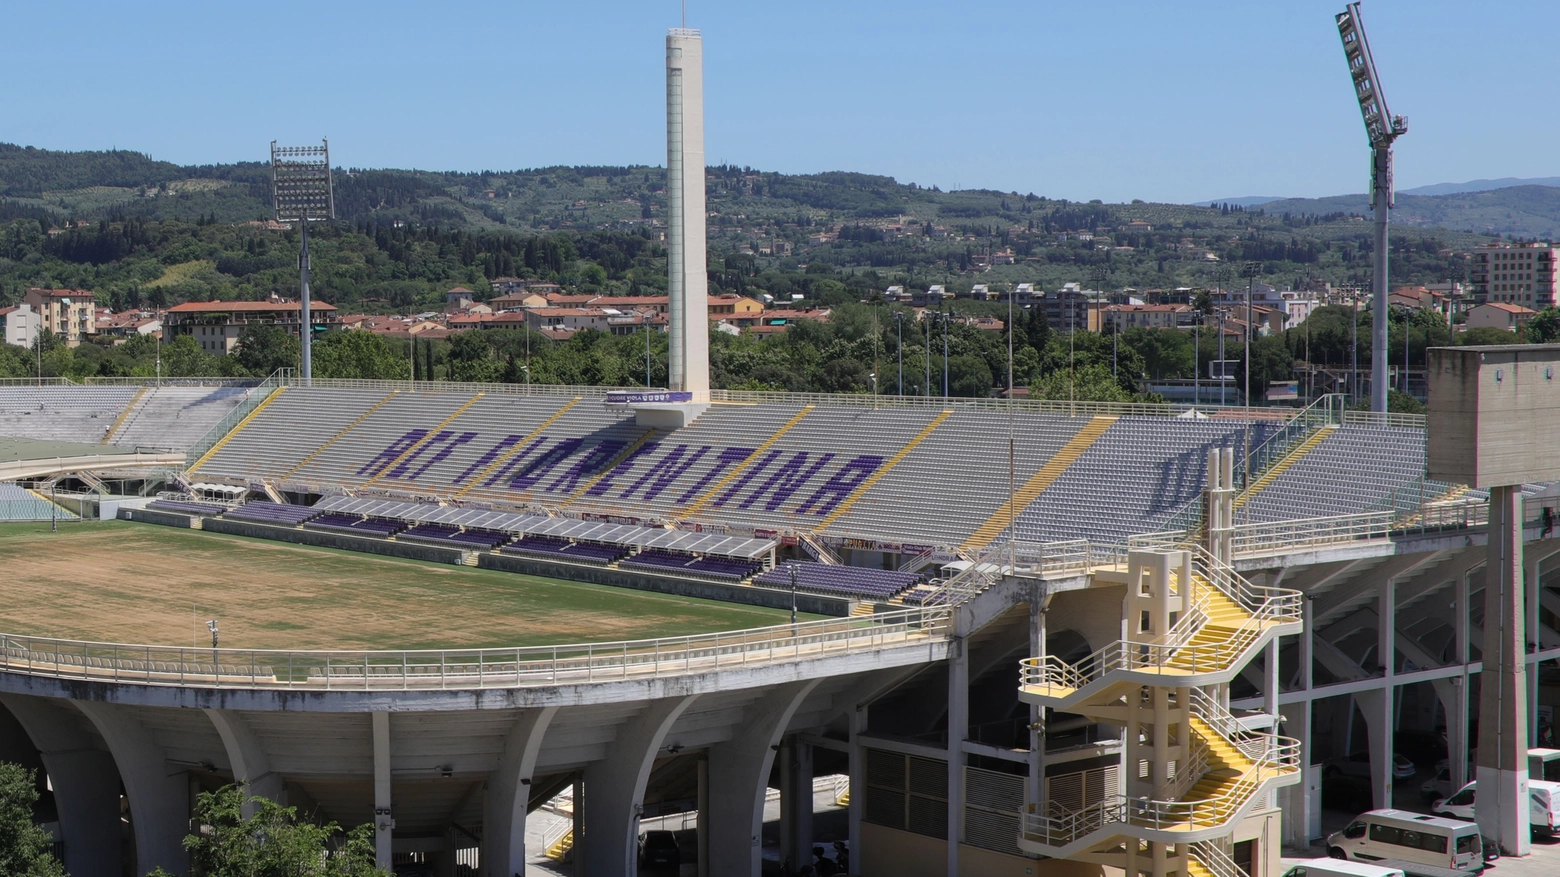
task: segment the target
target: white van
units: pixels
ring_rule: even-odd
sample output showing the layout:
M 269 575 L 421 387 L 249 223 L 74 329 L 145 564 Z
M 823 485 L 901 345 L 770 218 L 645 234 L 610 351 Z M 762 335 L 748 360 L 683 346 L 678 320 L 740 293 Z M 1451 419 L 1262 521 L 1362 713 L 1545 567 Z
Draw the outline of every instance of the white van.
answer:
M 1547 836 L 1553 836 L 1560 832 L 1560 783 L 1537 780 L 1530 780 L 1530 823 L 1534 833 Z M 1437 802 L 1431 807 L 1433 813 L 1459 819 L 1473 820 L 1475 816 L 1476 781 L 1467 784 L 1455 794 Z
M 1280 877 L 1405 877 L 1405 872 L 1401 869 L 1365 863 L 1325 858 L 1315 859 L 1280 858 Z
M 1373 862 L 1387 867 L 1400 868 L 1411 875 L 1475 874 L 1484 868 L 1482 843 L 1477 825 L 1468 822 L 1392 809 L 1383 809 L 1363 813 L 1342 830 L 1327 837 L 1328 854 L 1331 858 Z

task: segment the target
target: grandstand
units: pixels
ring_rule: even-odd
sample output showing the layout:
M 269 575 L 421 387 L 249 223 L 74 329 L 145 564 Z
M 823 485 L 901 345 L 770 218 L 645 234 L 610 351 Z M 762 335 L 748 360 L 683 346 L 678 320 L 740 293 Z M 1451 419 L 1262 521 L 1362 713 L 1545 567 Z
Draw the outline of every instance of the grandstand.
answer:
M 998 873 L 1036 864 L 1094 877 L 1132 861 L 1183 862 L 1183 875 L 1228 874 L 1237 856 L 1268 877 L 1282 843 L 1304 841 L 1323 804 L 1300 774 L 1350 750 L 1327 731 L 1402 703 L 1398 720 L 1428 727 L 1469 712 L 1440 680 L 1470 672 L 1443 605 L 1471 601 L 1489 493 L 1426 480 L 1423 422 L 1346 412 L 1334 400 L 1285 415 L 1148 406 L 1102 406 L 713 393 L 711 407 L 681 429 L 647 427 L 596 389 L 301 381 L 284 377 L 256 387 L 3 386 L 4 411 L 37 436 L 72 436 L 110 454 L 160 443 L 183 450 L 184 468 L 142 473 L 149 502 L 123 517 L 438 563 L 437 585 L 396 598 L 428 601 L 414 632 L 430 651 L 284 651 L 136 646 L 3 635 L 0 650 L 0 695 L 66 799 L 97 794 L 67 769 L 72 752 L 93 750 L 97 774 L 124 776 L 141 865 L 174 862 L 187 810 L 166 777 L 137 774 L 136 764 L 197 764 L 211 780 L 251 778 L 251 787 L 350 824 L 394 812 L 381 838 L 422 861 L 460 862 L 496 877 L 524 866 L 524 815 L 566 788 L 577 792 L 575 874 L 618 873 L 640 813 L 698 811 L 710 827 L 696 854 L 710 873 L 748 873 L 751 801 L 773 782 L 781 786 L 784 856 L 804 856 L 813 828 L 795 792 L 824 771 L 849 774 L 848 835 L 862 874 Z M 572 645 L 462 648 L 475 597 L 547 608 L 563 579 L 595 583 L 585 615 L 601 634 Z M 630 594 L 784 613 L 794 591 L 804 606 L 841 616 L 718 634 L 671 630 L 633 641 Z M 304 636 L 287 615 L 224 612 L 224 638 Z M 408 605 L 375 606 L 357 576 L 351 606 L 330 607 L 326 575 L 308 603 L 337 626 Z M 1122 695 L 1133 689 L 1188 730 L 1166 735 L 1142 718 L 1140 743 L 1122 730 Z M 80 840 L 110 828 L 77 822 L 63 831 L 71 873 L 102 873 Z M 1414 664 L 1372 673 L 1369 654 L 1385 637 Z M 83 606 L 83 635 L 141 617 Z M 1134 758 L 1171 778 L 1156 786 L 1122 776 L 1119 766 Z M 1211 452 L 1228 452 L 1234 483 L 1216 488 L 1207 480 Z M 1560 658 L 1560 638 L 1545 617 L 1533 663 Z M 1545 485 L 1528 486 L 1529 517 L 1560 504 Z M 1391 736 L 1371 733 L 1372 761 L 1390 765 Z M 113 688 L 116 703 L 82 695 L 81 679 Z M 1390 801 L 1392 777 L 1383 774 L 1365 794 Z M 1283 673 L 1311 654 L 1319 672 Z M 1182 673 L 1187 694 L 1159 683 Z

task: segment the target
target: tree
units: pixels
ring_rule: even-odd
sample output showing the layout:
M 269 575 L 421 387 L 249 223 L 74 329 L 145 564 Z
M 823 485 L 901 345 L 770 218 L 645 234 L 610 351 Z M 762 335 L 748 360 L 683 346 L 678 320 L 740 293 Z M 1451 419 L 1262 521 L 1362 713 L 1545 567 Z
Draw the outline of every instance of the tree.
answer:
M 9 877 L 65 877 L 64 869 L 51 853 L 52 840 L 49 834 L 33 823 L 33 809 L 38 797 L 35 773 L 12 763 L 0 762 L 0 873 Z
M 1462 345 L 1497 345 L 1518 343 L 1519 339 L 1516 333 L 1492 327 L 1475 327 L 1464 330 L 1457 337 L 1457 344 Z
M 1522 336 L 1527 343 L 1552 343 L 1560 339 L 1560 310 L 1551 305 L 1540 311 L 1530 319 L 1523 328 Z
M 246 819 L 241 815 L 245 797 L 239 787 L 231 784 L 215 792 L 202 792 L 197 799 L 194 817 L 199 829 L 185 838 L 184 846 L 190 855 L 192 872 L 207 877 L 360 877 L 390 877 L 390 873 L 377 867 L 371 824 L 363 824 L 345 832 L 334 822 L 318 825 L 297 820 L 296 808 L 285 807 L 263 798 L 248 798 L 254 807 L 254 815 Z M 148 877 L 170 877 L 160 867 Z
M 347 331 L 329 333 L 318 339 L 313 346 L 313 363 L 315 376 L 323 378 L 349 378 L 403 380 L 410 378 L 411 364 L 410 360 L 391 348 L 382 336 L 366 331 Z
M 298 337 L 278 326 L 266 324 L 249 324 L 240 335 L 234 357 L 238 364 L 252 375 L 268 376 L 281 368 L 295 368 L 299 366 L 301 345 Z
M 1075 374 L 1071 374 L 1065 367 L 1049 372 L 1041 381 L 1030 388 L 1031 398 L 1058 401 L 1134 402 L 1134 395 L 1123 388 L 1112 375 L 1108 364 L 1095 363 L 1078 367 Z

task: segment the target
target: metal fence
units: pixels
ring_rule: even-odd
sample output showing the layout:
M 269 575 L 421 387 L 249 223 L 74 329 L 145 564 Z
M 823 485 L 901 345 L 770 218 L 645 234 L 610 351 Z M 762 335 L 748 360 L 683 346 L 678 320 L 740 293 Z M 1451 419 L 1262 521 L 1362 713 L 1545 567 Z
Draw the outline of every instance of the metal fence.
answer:
M 155 685 L 250 689 L 367 690 L 419 690 L 517 688 L 662 678 L 930 643 L 945 635 L 952 610 L 929 608 L 849 618 L 820 620 L 731 632 L 633 641 L 488 649 L 391 651 L 301 651 L 194 648 L 93 642 L 0 634 L 0 666 L 9 671 L 56 678 Z

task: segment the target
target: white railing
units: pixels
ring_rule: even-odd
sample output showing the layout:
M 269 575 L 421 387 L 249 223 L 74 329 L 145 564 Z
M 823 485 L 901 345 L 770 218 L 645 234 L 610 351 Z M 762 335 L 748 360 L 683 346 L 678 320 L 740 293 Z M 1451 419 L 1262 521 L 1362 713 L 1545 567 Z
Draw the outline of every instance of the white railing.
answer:
M 290 379 L 291 369 L 279 369 L 249 392 L 244 399 L 204 433 L 186 452 L 186 466 L 193 465 L 233 429 L 269 398 L 272 393 Z
M 1202 865 L 1215 877 L 1245 877 L 1245 872 L 1235 861 L 1230 854 L 1219 845 L 1212 842 L 1195 842 L 1187 846 L 1190 856 Z
M 1353 514 L 1235 525 L 1231 531 L 1232 552 L 1238 556 L 1268 555 L 1309 547 L 1372 539 L 1384 539 L 1398 533 L 1428 532 L 1482 526 L 1488 523 L 1488 503 L 1481 500 L 1461 500 L 1449 502 L 1433 502 L 1407 513 L 1387 509 Z
M 107 682 L 223 688 L 354 689 L 428 690 L 532 687 L 660 678 L 802 660 L 916 644 L 945 634 L 952 610 L 929 607 L 861 617 L 819 620 L 732 632 L 634 641 L 490 649 L 391 651 L 297 651 L 195 648 L 91 642 L 0 634 L 0 669 L 37 676 Z

